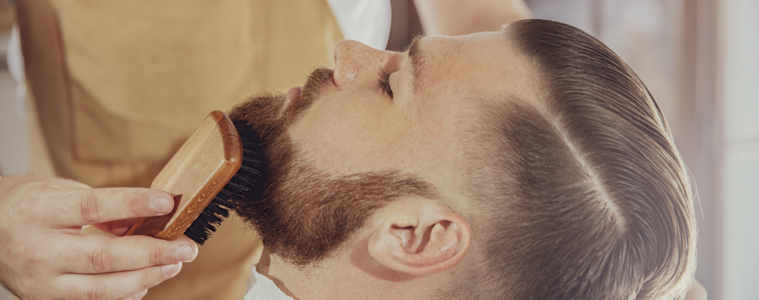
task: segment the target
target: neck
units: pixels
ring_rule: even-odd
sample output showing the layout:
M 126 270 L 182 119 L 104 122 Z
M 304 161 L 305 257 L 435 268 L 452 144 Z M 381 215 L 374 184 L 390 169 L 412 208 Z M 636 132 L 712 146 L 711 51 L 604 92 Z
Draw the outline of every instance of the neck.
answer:
M 259 262 L 256 267 L 259 273 L 271 279 L 278 287 L 282 291 L 289 296 L 296 300 L 305 300 L 328 299 L 331 293 L 330 288 L 334 281 L 329 272 L 323 272 L 319 270 L 324 266 L 319 266 L 297 267 L 288 263 L 278 256 L 264 252 Z M 318 277 L 318 285 L 316 283 Z
M 276 255 L 264 252 L 260 262 L 257 266 L 257 271 L 275 282 L 284 293 L 296 300 L 317 300 L 366 299 L 426 299 L 428 295 L 423 295 L 419 292 L 430 292 L 426 289 L 413 288 L 424 283 L 427 279 L 394 278 L 385 274 L 379 274 L 369 266 L 355 265 L 350 258 L 345 259 L 340 256 L 326 259 L 313 266 L 300 267 L 291 264 Z

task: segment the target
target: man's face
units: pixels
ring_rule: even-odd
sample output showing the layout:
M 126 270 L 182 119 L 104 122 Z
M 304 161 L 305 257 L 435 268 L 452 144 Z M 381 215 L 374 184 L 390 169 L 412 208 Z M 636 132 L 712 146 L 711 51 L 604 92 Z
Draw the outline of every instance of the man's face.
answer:
M 426 37 L 416 40 L 408 52 L 401 53 L 375 50 L 357 42 L 345 41 L 336 46 L 334 81 L 321 86 L 311 104 L 288 129 L 289 135 L 306 160 L 316 168 L 334 174 L 346 174 L 383 170 L 402 170 L 413 174 L 433 184 L 445 198 L 462 200 L 456 205 L 466 205 L 462 195 L 466 179 L 464 172 L 472 167 L 464 153 L 474 153 L 486 143 L 481 138 L 496 127 L 487 121 L 489 109 L 500 101 L 513 101 L 514 96 L 524 99 L 536 99 L 535 77 L 525 58 L 504 32 L 489 32 L 457 37 Z M 382 86 L 385 81 L 392 92 L 388 94 Z
M 342 243 L 383 203 L 407 196 L 434 198 L 459 211 L 467 210 L 470 206 L 467 188 L 475 171 L 484 175 L 493 164 L 488 156 L 495 142 L 487 140 L 496 136 L 494 108 L 500 102 L 536 98 L 535 77 L 524 56 L 514 47 L 504 32 L 489 32 L 457 37 L 426 37 L 418 40 L 404 53 L 378 51 L 353 41 L 342 42 L 336 49 L 336 70 L 316 69 L 303 88 L 294 88 L 284 96 L 254 99 L 237 110 L 247 112 L 233 117 L 246 119 L 266 136 L 272 163 L 269 186 L 262 197 L 251 197 L 238 211 L 256 226 L 270 250 L 298 264 L 307 264 L 323 258 Z

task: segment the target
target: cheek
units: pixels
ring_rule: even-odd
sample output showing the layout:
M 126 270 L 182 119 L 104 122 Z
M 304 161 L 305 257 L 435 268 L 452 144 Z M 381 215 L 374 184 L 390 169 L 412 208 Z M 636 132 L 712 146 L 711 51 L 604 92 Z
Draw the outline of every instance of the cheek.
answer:
M 361 98 L 355 95 L 331 95 L 325 95 L 325 99 L 318 99 L 289 130 L 290 136 L 303 157 L 319 169 L 345 173 L 368 171 L 388 168 L 387 162 L 392 160 L 393 153 L 399 151 L 399 146 L 407 143 L 410 125 L 409 120 L 395 107 L 385 99 L 365 97 Z

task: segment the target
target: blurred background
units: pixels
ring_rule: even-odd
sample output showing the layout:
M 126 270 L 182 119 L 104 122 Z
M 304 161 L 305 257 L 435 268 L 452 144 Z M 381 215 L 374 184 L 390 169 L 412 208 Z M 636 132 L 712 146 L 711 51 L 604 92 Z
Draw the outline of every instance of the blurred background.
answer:
M 759 83 L 754 77 L 759 68 L 759 1 L 747 0 L 718 1 L 708 0 L 527 0 L 527 4 L 535 17 L 565 22 L 581 28 L 603 41 L 637 71 L 657 99 L 669 121 L 678 146 L 691 172 L 698 194 L 700 240 L 697 278 L 707 289 L 710 299 L 759 299 L 759 241 L 759 203 L 756 199 L 759 190 Z M 0 155 L 4 164 L 0 166 L 0 174 L 20 174 L 27 169 L 26 129 L 22 125 L 26 123 L 25 105 L 10 74 L 6 59 L 14 17 L 9 0 L 0 0 L 0 139 Z M 418 25 L 413 12 L 405 9 L 404 1 L 393 1 L 394 23 L 400 15 L 407 16 L 406 23 Z M 399 48 L 403 43 L 390 40 L 388 48 Z M 0 290 L 0 299 L 7 297 Z

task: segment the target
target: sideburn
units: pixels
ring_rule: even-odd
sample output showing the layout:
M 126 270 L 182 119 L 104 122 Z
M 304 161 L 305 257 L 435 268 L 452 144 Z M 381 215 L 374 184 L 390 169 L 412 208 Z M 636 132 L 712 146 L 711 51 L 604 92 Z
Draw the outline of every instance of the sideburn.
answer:
M 237 212 L 257 229 L 263 238 L 264 246 L 292 264 L 304 266 L 320 261 L 341 246 L 356 230 L 360 228 L 374 211 L 391 201 L 405 195 L 431 195 L 432 186 L 411 176 L 405 176 L 393 171 L 370 172 L 340 176 L 335 176 L 316 170 L 295 158 L 296 151 L 287 135 L 281 135 L 270 144 L 271 167 L 268 171 L 271 175 L 266 187 L 261 195 L 253 195 L 238 204 Z

